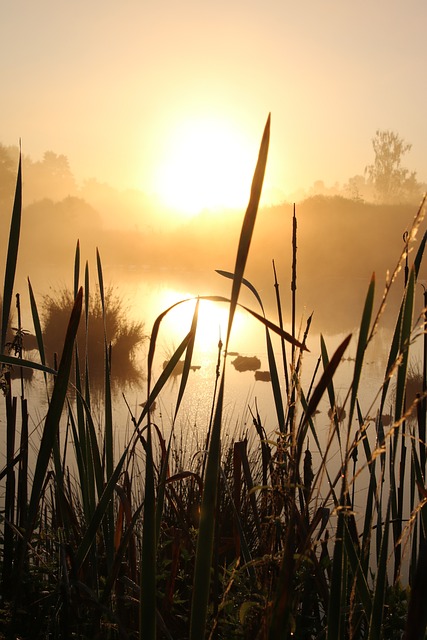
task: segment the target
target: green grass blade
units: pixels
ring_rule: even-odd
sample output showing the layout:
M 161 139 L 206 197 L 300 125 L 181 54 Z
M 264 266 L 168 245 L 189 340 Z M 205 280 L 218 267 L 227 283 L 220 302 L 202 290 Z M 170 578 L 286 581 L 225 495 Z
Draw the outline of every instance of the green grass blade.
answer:
M 156 526 L 156 511 L 154 485 L 154 465 L 152 451 L 151 426 L 148 424 L 146 454 L 144 513 L 141 564 L 140 622 L 139 635 L 140 640 L 155 640 L 156 636 Z
M 400 336 L 399 353 L 401 357 L 401 362 L 398 368 L 397 375 L 395 410 L 395 420 L 399 421 L 404 412 L 404 407 L 407 373 L 409 357 L 409 349 L 412 327 L 414 300 L 415 278 L 415 270 L 411 269 L 403 306 L 402 323 L 400 329 Z
M 21 153 L 20 151 L 17 177 L 10 229 L 4 281 L 2 305 L 2 321 L 1 336 L 0 353 L 4 352 L 7 340 L 7 332 L 10 314 L 13 292 L 18 252 L 21 222 L 22 200 L 22 168 Z
M 368 342 L 369 330 L 372 314 L 375 288 L 375 276 L 373 273 L 366 298 L 361 322 L 357 347 L 353 377 L 351 391 L 351 398 L 348 424 L 351 425 L 356 403 L 357 397 L 363 364 L 363 360 L 367 345 Z
M 382 633 L 382 629 L 384 609 L 384 603 L 387 581 L 387 562 L 390 518 L 390 503 L 388 503 L 385 521 L 381 547 L 376 577 L 369 628 L 368 640 L 379 640 L 383 637 Z
M 313 416 L 316 409 L 326 389 L 330 389 L 331 383 L 336 370 L 351 339 L 352 334 L 349 334 L 339 346 L 336 350 L 331 360 L 327 362 L 327 364 L 321 377 L 313 392 L 308 404 L 307 410 L 299 431 L 299 439 L 301 439 L 301 447 L 305 436 L 305 432 L 308 419 Z
M 108 510 L 108 506 L 112 500 L 112 497 L 125 460 L 128 453 L 128 448 L 127 446 L 105 487 L 94 513 L 76 552 L 74 565 L 77 573 L 79 571 L 91 547 L 94 543 L 99 532 L 100 525 Z
M 346 523 L 345 524 L 345 549 L 346 553 L 352 573 L 355 578 L 355 582 L 358 594 L 363 605 L 366 617 L 369 620 L 371 616 L 372 606 L 372 595 L 369 589 L 364 569 L 361 563 L 357 548 L 353 541 L 351 534 Z
M 83 292 L 80 288 L 72 310 L 64 344 L 63 351 L 46 419 L 38 453 L 29 508 L 29 525 L 30 531 L 37 515 L 38 504 L 42 489 L 54 442 L 58 429 L 67 391 L 69 381 L 74 343 L 79 324 L 82 306 L 82 298 Z
M 345 506 L 341 505 L 338 511 L 338 520 L 334 547 L 329 605 L 327 623 L 327 640 L 340 640 L 344 637 L 343 612 L 345 609 L 345 604 L 343 601 L 343 592 L 346 582 L 345 553 L 344 537 L 345 535 Z
M 252 183 L 249 203 L 246 212 L 243 223 L 237 252 L 232 289 L 229 318 L 226 341 L 225 342 L 227 351 L 233 321 L 240 290 L 248 255 L 256 219 L 264 177 L 268 153 L 270 133 L 270 116 L 269 114 L 265 127 L 262 139 L 257 163 Z
M 341 450 L 341 440 L 339 424 L 338 418 L 336 414 L 336 408 L 337 410 L 336 402 L 335 387 L 334 389 L 333 379 L 331 378 L 328 383 L 327 388 L 330 406 L 332 413 L 332 417 L 335 427 L 335 431 L 337 435 Z M 326 346 L 323 335 L 320 336 L 321 342 L 321 353 L 323 366 L 325 371 L 329 366 L 329 358 Z
M 263 304 L 258 292 L 251 282 L 243 277 L 241 283 L 247 287 L 253 294 L 258 302 L 264 315 L 264 309 Z M 216 272 L 220 275 L 224 277 L 229 279 L 234 280 L 234 273 L 223 270 L 216 269 Z
M 46 373 L 56 376 L 58 372 L 56 370 L 44 365 L 43 364 L 17 357 L 4 355 L 0 354 L 0 362 L 7 365 L 12 366 L 27 368 L 40 371 Z
M 153 388 L 149 393 L 149 397 L 143 409 L 137 422 L 138 427 L 148 412 L 150 407 L 166 383 L 170 378 L 177 364 L 192 338 L 191 331 L 185 337 L 172 356 L 162 372 Z
M 197 300 L 189 334 L 188 333 L 189 338 L 186 350 L 186 353 L 177 399 L 173 422 L 175 423 L 187 383 L 191 365 L 198 320 L 199 300 Z
M 284 432 L 285 426 L 285 415 L 280 382 L 271 337 L 268 328 L 266 330 L 267 356 L 274 401 L 279 428 L 280 432 Z
M 44 365 L 46 365 L 46 360 L 41 325 L 38 311 L 36 302 L 31 283 L 28 277 L 28 283 L 30 302 L 33 323 L 36 336 L 37 344 L 41 362 Z M 46 374 L 45 377 L 46 380 Z
M 220 437 L 224 396 L 225 378 L 223 369 L 219 390 L 207 460 L 197 542 L 196 557 L 190 624 L 190 640 L 198 640 L 205 637 L 206 620 L 209 596 L 216 511 L 217 507 L 217 497 L 220 456 Z
M 74 269 L 74 297 L 76 297 L 78 290 L 79 286 L 80 258 L 80 244 L 78 239 L 76 246 L 75 256 Z

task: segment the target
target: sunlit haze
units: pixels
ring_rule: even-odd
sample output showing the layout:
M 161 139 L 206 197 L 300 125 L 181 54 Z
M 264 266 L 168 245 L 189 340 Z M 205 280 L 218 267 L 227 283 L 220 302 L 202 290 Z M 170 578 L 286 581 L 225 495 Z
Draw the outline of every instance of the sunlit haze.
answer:
M 170 207 L 184 214 L 193 215 L 206 208 L 217 209 L 222 207 L 241 208 L 247 204 L 254 160 L 251 156 L 250 142 L 239 129 L 238 123 L 233 124 L 214 117 L 202 118 L 195 117 L 175 127 L 165 145 L 163 158 L 159 158 L 154 188 L 159 197 Z
M 327 185 L 344 184 L 351 175 L 362 174 L 372 155 L 371 139 L 378 128 L 395 130 L 413 145 L 406 163 L 424 182 L 427 178 L 427 145 L 425 69 L 425 30 L 427 6 L 424 0 L 397 1 L 381 0 L 372 3 L 268 1 L 200 3 L 195 1 L 143 3 L 136 0 L 60 3 L 48 1 L 5 3 L 0 29 L 2 98 L 1 143 L 15 146 L 21 137 L 23 152 L 38 161 L 47 149 L 66 156 L 79 183 L 91 177 L 121 189 L 137 189 L 188 216 L 206 208 L 241 206 L 246 201 L 261 134 L 269 111 L 272 115 L 271 143 L 263 202 L 279 202 L 321 179 Z

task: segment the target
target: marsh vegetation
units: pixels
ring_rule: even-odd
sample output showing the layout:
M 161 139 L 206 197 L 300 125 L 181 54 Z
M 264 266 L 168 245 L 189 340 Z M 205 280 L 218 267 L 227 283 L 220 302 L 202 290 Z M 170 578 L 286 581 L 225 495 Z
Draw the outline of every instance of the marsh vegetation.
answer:
M 38 353 L 29 360 L 7 349 L 7 330 L 12 301 L 21 224 L 21 169 L 18 174 L 6 262 L 1 338 L 6 426 L 6 464 L 0 475 L 3 483 L 1 579 L 1 633 L 10 638 L 191 638 L 352 638 L 423 638 L 426 628 L 424 573 L 427 561 L 425 362 L 419 394 L 409 395 L 411 376 L 410 351 L 413 341 L 423 339 L 424 315 L 416 315 L 416 288 L 427 236 L 422 234 L 425 200 L 409 224 L 407 241 L 384 283 L 368 278 L 357 330 L 330 353 L 324 336 L 318 346 L 310 342 L 310 316 L 300 339 L 296 337 L 295 295 L 289 308 L 277 297 L 277 321 L 269 320 L 258 291 L 244 276 L 256 220 L 268 151 L 270 118 L 263 135 L 248 206 L 242 225 L 234 267 L 223 274 L 230 282 L 231 296 L 203 296 L 229 305 L 228 331 L 218 346 L 218 364 L 208 433 L 188 452 L 178 425 L 192 361 L 200 301 L 196 299 L 193 320 L 156 380 L 152 371 L 160 325 L 171 309 L 165 309 L 154 324 L 149 341 L 147 359 L 147 398 L 139 414 L 131 413 L 132 433 L 120 452 L 113 452 L 112 380 L 119 372 L 114 350 L 124 351 L 144 338 L 142 325 L 111 323 L 121 315 L 114 296 L 104 291 L 103 266 L 97 254 L 98 293 L 92 298 L 85 277 L 81 287 L 80 253 L 75 251 L 73 292 L 46 300 L 44 325 L 30 281 L 28 289 Z M 251 432 L 230 434 L 225 428 L 223 410 L 230 334 L 242 286 L 252 294 L 254 303 L 246 312 L 265 329 L 269 382 L 273 391 L 276 428 L 269 434 L 255 410 Z M 382 383 L 373 406 L 362 406 L 358 395 L 367 347 L 376 339 L 386 306 L 394 317 L 394 329 Z M 49 408 L 38 426 L 39 443 L 34 468 L 28 463 L 29 413 L 24 387 L 10 380 L 11 365 L 40 371 L 45 376 Z M 179 365 L 181 377 L 168 437 L 153 418 L 154 405 Z M 351 383 L 339 405 L 334 376 L 352 341 L 355 351 Z M 103 413 L 97 425 L 91 410 L 93 393 L 91 371 L 102 359 Z M 314 420 L 319 403 L 325 395 L 330 406 L 328 441 L 320 443 Z M 318 364 L 307 389 L 299 383 L 306 349 L 319 351 Z M 48 324 L 60 315 L 68 317 L 60 349 L 49 338 Z M 296 291 L 297 266 L 296 215 L 291 218 L 292 292 Z M 410 250 L 404 293 L 394 293 L 397 275 L 405 265 Z M 364 491 L 363 511 L 355 512 L 354 491 Z M 62 353 L 58 363 L 48 361 L 49 349 Z M 283 314 L 293 319 L 289 331 L 283 327 Z M 280 341 L 280 357 L 273 347 L 273 338 Z

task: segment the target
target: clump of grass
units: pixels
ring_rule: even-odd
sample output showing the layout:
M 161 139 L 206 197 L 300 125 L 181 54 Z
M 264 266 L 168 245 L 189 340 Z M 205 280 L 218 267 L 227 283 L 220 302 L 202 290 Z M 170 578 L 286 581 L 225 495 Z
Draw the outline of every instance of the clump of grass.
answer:
M 139 383 L 142 379 L 142 372 L 136 361 L 137 353 L 147 339 L 143 322 L 130 321 L 122 299 L 110 286 L 105 293 L 105 318 L 103 312 L 99 291 L 89 299 L 89 306 L 87 314 L 87 337 L 85 324 L 80 325 L 77 336 L 77 345 L 80 356 L 83 360 L 87 349 L 90 375 L 94 382 L 102 383 L 104 376 L 104 321 L 106 334 L 111 346 L 111 375 L 113 382 L 130 383 Z M 64 288 L 56 293 L 44 296 L 42 306 L 43 339 L 48 363 L 53 367 L 54 361 L 54 354 L 61 355 L 63 338 L 74 300 L 72 291 Z

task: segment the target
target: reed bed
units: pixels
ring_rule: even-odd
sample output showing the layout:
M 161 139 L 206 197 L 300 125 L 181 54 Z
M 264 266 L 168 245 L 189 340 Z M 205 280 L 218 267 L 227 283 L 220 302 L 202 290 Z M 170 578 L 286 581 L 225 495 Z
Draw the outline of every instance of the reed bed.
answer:
M 28 362 L 21 349 L 26 336 L 19 319 L 12 339 L 8 338 L 21 226 L 21 166 L 19 162 L 4 281 L 0 357 L 6 417 L 6 465 L 1 471 L 4 493 L 1 521 L 1 632 L 5 638 L 130 638 L 141 639 L 261 638 L 342 639 L 425 638 L 427 621 L 426 413 L 426 355 L 423 365 L 421 390 L 409 400 L 406 390 L 411 378 L 410 351 L 414 339 L 423 339 L 425 317 L 414 318 L 415 294 L 427 236 L 417 239 L 427 204 L 423 201 L 405 238 L 405 247 L 387 281 L 379 305 L 375 307 L 376 276 L 368 283 L 358 331 L 346 337 L 332 355 L 321 337 L 318 365 L 308 390 L 300 382 L 305 351 L 318 348 L 310 342 L 311 317 L 301 338 L 296 339 L 297 219 L 294 209 L 290 259 L 292 267 L 292 309 L 283 307 L 276 272 L 277 322 L 266 317 L 260 295 L 244 275 L 260 199 L 269 146 L 270 116 L 266 123 L 232 273 L 219 271 L 232 282 L 230 298 L 206 297 L 229 305 L 229 321 L 224 343 L 218 343 L 218 362 L 207 441 L 185 456 L 178 435 L 178 419 L 192 363 L 200 300 L 196 300 L 193 321 L 157 381 L 152 372 L 160 325 L 172 307 L 158 316 L 151 333 L 147 360 L 148 396 L 139 416 L 131 412 L 132 433 L 119 455 L 114 455 L 112 372 L 114 366 L 107 323 L 108 305 L 100 254 L 97 263 L 103 366 L 103 413 L 100 426 L 93 416 L 89 352 L 91 296 L 87 264 L 82 278 L 78 243 L 76 250 L 73 299 L 59 363 L 48 367 L 41 320 L 30 280 L 28 290 L 39 357 Z M 253 437 L 226 438 L 223 413 L 227 354 L 232 326 L 242 286 L 253 292 L 255 309 L 243 307 L 264 328 L 277 425 L 273 433 L 267 433 L 256 410 L 253 415 Z M 401 268 L 405 269 L 405 283 L 376 409 L 361 406 L 359 395 L 366 350 L 378 332 L 391 289 Z M 45 377 L 48 409 L 42 421 L 35 465 L 29 465 L 29 413 L 23 380 L 11 381 L 11 367 L 41 371 Z M 184 361 L 170 433 L 166 439 L 154 420 L 153 407 L 180 360 Z M 339 407 L 334 377 L 352 339 L 357 345 L 351 384 Z M 331 428 L 326 443 L 320 442 L 313 417 L 323 397 L 329 401 Z M 355 487 L 365 492 L 364 513 L 354 512 Z M 332 450 L 340 455 L 337 472 L 329 463 Z M 280 358 L 273 347 L 273 334 L 280 340 Z M 290 318 L 291 332 L 285 331 L 283 318 Z M 75 340 L 81 326 L 86 341 Z M 313 465 L 313 441 L 319 462 Z M 395 382 L 389 414 L 391 381 Z

